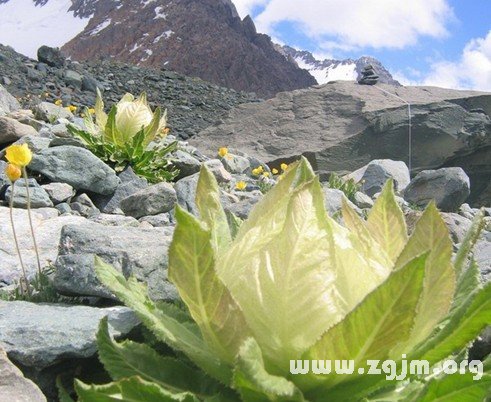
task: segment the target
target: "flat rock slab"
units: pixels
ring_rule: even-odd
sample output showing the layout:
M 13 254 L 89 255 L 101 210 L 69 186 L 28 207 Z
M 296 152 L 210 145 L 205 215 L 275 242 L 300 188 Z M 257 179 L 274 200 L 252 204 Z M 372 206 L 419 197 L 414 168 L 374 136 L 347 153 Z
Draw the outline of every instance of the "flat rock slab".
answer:
M 37 386 L 30 380 L 25 378 L 23 374 L 8 358 L 4 350 L 0 348 L 0 401 L 19 402 L 46 402 L 46 398 Z
M 94 260 L 96 255 L 111 264 L 126 277 L 133 275 L 138 279 L 148 283 L 149 293 L 153 298 L 171 300 L 177 298 L 177 293 L 173 285 L 167 280 L 168 250 L 172 237 L 172 228 L 147 228 L 123 226 L 108 226 L 90 222 L 84 225 L 68 225 L 63 228 L 60 240 L 59 255 L 55 263 L 56 271 L 54 282 L 58 291 L 64 294 L 113 298 L 112 293 L 98 281 L 94 268 Z
M 96 335 L 100 320 L 107 315 L 113 336 L 124 336 L 140 323 L 132 311 L 125 307 L 99 308 L 84 306 L 78 306 L 54 304 L 36 304 L 22 301 L 6 302 L 1 301 L 0 306 L 0 346 L 4 348 L 12 360 L 28 367 L 32 367 L 38 370 L 48 367 L 63 360 L 74 358 L 88 358 L 94 356 L 97 350 L 96 343 Z
M 58 254 L 58 246 L 62 227 L 67 224 L 72 224 L 76 225 L 87 221 L 86 219 L 78 216 L 58 216 L 58 211 L 53 208 L 44 208 L 32 211 L 33 224 L 40 255 L 41 264 L 45 265 L 50 261 L 55 261 Z M 0 281 L 6 284 L 10 284 L 19 279 L 22 273 L 12 233 L 9 214 L 9 208 L 0 206 Z M 37 271 L 37 264 L 32 242 L 31 233 L 27 216 L 27 210 L 14 208 L 13 213 L 15 225 L 21 251 L 28 275 L 33 274 Z

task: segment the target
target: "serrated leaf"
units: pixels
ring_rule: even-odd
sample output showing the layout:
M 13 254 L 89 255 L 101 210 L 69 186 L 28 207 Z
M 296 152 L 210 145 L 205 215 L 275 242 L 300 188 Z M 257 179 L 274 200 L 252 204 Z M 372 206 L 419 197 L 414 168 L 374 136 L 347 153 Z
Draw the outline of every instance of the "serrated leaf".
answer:
M 56 379 L 56 387 L 58 391 L 58 396 L 59 402 L 74 402 L 74 401 L 70 395 L 66 390 L 62 383 L 60 376 L 59 375 Z
M 407 241 L 407 229 L 403 213 L 395 199 L 393 188 L 393 182 L 391 178 L 385 185 L 380 195 L 375 202 L 373 207 L 369 214 L 366 225 L 368 230 L 372 236 L 379 244 L 393 262 L 395 262 L 400 253 L 403 249 Z
M 395 269 L 399 269 L 421 253 L 429 252 L 426 262 L 423 292 L 418 307 L 418 313 L 415 319 L 412 335 L 407 343 L 401 345 L 401 353 L 405 353 L 411 350 L 419 343 L 427 338 L 434 330 L 437 324 L 445 318 L 452 304 L 456 283 L 455 273 L 451 261 L 453 245 L 447 227 L 435 204 L 431 202 L 418 221 L 410 238 L 396 262 Z
M 79 398 L 79 402 L 111 402 L 115 401 L 134 402 L 200 402 L 197 397 L 189 393 L 181 393 L 177 394 L 164 390 L 156 384 L 144 381 L 138 377 L 134 377 L 125 379 L 106 385 L 87 385 L 77 380 L 75 382 L 75 388 Z
M 161 107 L 157 107 L 154 112 L 152 119 L 150 123 L 144 130 L 144 139 L 143 143 L 145 147 L 146 146 L 152 141 L 155 139 L 157 133 L 160 126 L 160 122 L 162 117 Z M 146 104 L 146 100 L 145 98 L 145 102 Z
M 427 384 L 423 393 L 418 400 L 418 402 L 477 402 L 485 401 L 485 397 L 491 397 L 491 375 L 485 374 L 482 378 L 474 380 L 473 378 L 474 374 L 469 373 L 457 374 L 449 375 L 431 381 Z
M 97 257 L 95 257 L 95 269 L 98 279 L 122 301 L 129 307 L 132 308 L 145 325 L 160 339 L 174 348 L 183 352 L 196 364 L 211 376 L 225 384 L 229 384 L 232 376 L 231 369 L 222 362 L 218 358 L 202 339 L 197 328 L 188 322 L 183 323 L 176 320 L 174 316 L 166 313 L 161 303 L 158 309 L 153 301 L 149 298 L 146 286 L 140 283 L 133 277 L 127 280 L 109 264 Z
M 261 350 L 256 341 L 252 338 L 248 338 L 241 347 L 237 359 L 236 366 L 234 372 L 234 387 L 239 391 L 244 402 L 281 401 L 302 402 L 305 400 L 301 392 L 294 384 L 283 377 L 276 376 L 268 373 L 265 367 Z
M 216 240 L 212 238 L 211 231 L 204 227 L 194 216 L 177 206 L 175 212 L 177 224 L 169 251 L 169 278 L 176 286 L 181 297 L 188 307 L 192 316 L 200 328 L 204 338 L 222 360 L 232 363 L 240 345 L 247 336 L 249 331 L 239 307 L 232 298 L 215 271 L 215 253 L 212 244 Z M 210 220 L 215 215 L 210 212 Z
M 202 221 L 207 225 L 211 232 L 213 248 L 217 254 L 228 248 L 232 239 L 225 212 L 221 204 L 220 197 L 220 191 L 215 176 L 204 164 L 201 169 L 196 191 L 196 204 Z
M 204 375 L 202 371 L 197 370 L 172 357 L 159 355 L 156 351 L 146 345 L 126 340 L 121 343 L 116 343 L 111 337 L 108 330 L 107 316 L 101 320 L 97 337 L 97 341 L 99 358 L 112 379 L 116 381 L 129 377 L 138 376 L 146 381 L 155 383 L 167 390 L 174 392 L 190 392 L 201 397 L 212 396 L 225 389 L 219 383 Z
M 399 360 L 402 356 L 392 356 L 391 350 L 410 336 L 419 298 L 423 289 L 424 270 L 427 253 L 409 262 L 406 266 L 391 274 L 387 280 L 365 298 L 355 310 L 350 313 L 338 324 L 326 332 L 318 342 L 305 355 L 305 359 L 316 360 L 353 360 L 355 368 L 366 367 L 367 360 L 379 360 L 394 359 Z M 350 375 L 329 374 L 315 376 L 312 372 L 308 377 L 318 383 L 319 389 L 313 394 L 318 396 L 337 383 L 353 379 Z M 306 376 L 300 376 L 300 381 L 305 381 Z
M 232 238 L 233 239 L 235 239 L 241 226 L 243 222 L 243 220 L 231 212 L 226 210 L 226 214 L 229 227 Z
M 98 126 L 100 131 L 104 131 L 105 127 L 106 127 L 108 117 L 104 111 L 104 104 L 102 96 L 100 91 L 99 88 L 96 88 L 96 99 L 94 108 L 95 112 L 96 125 Z

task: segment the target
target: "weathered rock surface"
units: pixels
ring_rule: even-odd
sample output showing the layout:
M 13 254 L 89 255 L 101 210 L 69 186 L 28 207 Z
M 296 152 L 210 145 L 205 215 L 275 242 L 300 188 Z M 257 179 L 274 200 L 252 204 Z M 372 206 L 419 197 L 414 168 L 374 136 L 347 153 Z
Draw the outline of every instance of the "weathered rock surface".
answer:
M 14 119 L 7 117 L 0 117 L 0 144 L 5 144 L 10 143 L 16 141 L 21 138 L 28 135 L 36 135 L 37 133 L 36 129 L 28 125 L 21 123 Z
M 52 181 L 66 183 L 79 190 L 85 190 L 104 195 L 111 194 L 115 191 L 120 182 L 114 171 L 102 161 L 86 149 L 72 146 L 60 146 L 43 150 L 35 155 L 29 167 L 32 170 L 40 173 L 47 177 Z
M 13 196 L 13 205 L 17 208 L 27 208 L 28 202 L 28 194 L 27 189 L 29 190 L 30 206 L 34 208 L 53 207 L 53 203 L 45 189 L 38 184 L 35 179 L 28 179 L 28 188 L 26 188 L 26 184 L 24 180 L 20 180 L 15 183 L 13 194 L 12 191 L 12 186 L 9 186 L 5 194 L 5 199 L 9 204 Z
M 140 218 L 144 216 L 153 215 L 168 212 L 173 208 L 177 201 L 176 192 L 170 183 L 162 182 L 143 189 L 129 196 L 121 201 L 120 206 L 125 214 L 136 218 Z
M 175 288 L 167 280 L 168 248 L 171 242 L 172 232 L 169 228 L 140 228 L 124 226 L 110 226 L 93 223 L 89 223 L 82 225 L 67 225 L 62 230 L 59 247 L 59 254 L 55 264 L 56 268 L 54 283 L 58 291 L 64 294 L 106 297 L 112 297 L 110 292 L 100 283 L 96 277 L 94 269 L 94 257 L 98 256 L 108 263 L 112 264 L 127 277 L 134 274 L 137 279 L 148 282 L 150 295 L 157 299 L 174 299 L 176 295 Z
M 9 360 L 4 350 L 0 347 L 0 400 L 4 401 L 19 402 L 46 402 L 46 398 L 37 386 L 30 380 L 24 377 L 23 373 Z
M 7 113 L 20 109 L 20 105 L 18 101 L 0 84 L 0 116 Z
M 37 304 L 20 301 L 6 302 L 0 301 L 0 346 L 5 349 L 11 359 L 27 367 L 33 367 L 40 370 L 68 358 L 87 358 L 93 356 L 97 350 L 95 338 L 99 323 L 103 317 L 108 316 L 111 331 L 115 336 L 126 335 L 140 322 L 130 309 L 125 307 L 99 308 L 84 306 L 72 306 L 56 304 Z
M 280 94 L 264 103 L 241 105 L 232 110 L 227 119 L 199 133 L 189 142 L 210 156 L 214 155 L 219 147 L 226 145 L 255 156 L 267 162 L 274 162 L 305 155 L 320 173 L 328 173 L 332 171 L 352 171 L 365 165 L 374 159 L 390 159 L 408 162 L 408 108 L 396 99 L 380 91 L 378 87 L 397 94 L 412 104 L 412 172 L 446 166 L 463 166 L 477 189 L 473 197 L 477 197 L 481 182 L 488 184 L 491 179 L 489 168 L 491 137 L 491 94 L 471 91 L 460 91 L 429 87 L 406 87 L 396 88 L 381 84 L 374 86 L 361 86 L 351 82 L 336 82 L 322 86 Z
M 326 210 L 330 216 L 334 216 L 340 212 L 342 208 L 343 199 L 357 212 L 361 213 L 360 209 L 350 201 L 349 201 L 341 190 L 328 188 L 327 186 L 323 186 L 322 188 L 324 195 L 324 202 Z
M 58 216 L 58 210 L 51 208 L 32 210 L 33 224 L 34 228 L 42 265 L 46 265 L 48 261 L 55 261 L 58 254 L 58 246 L 61 229 L 65 224 L 80 224 L 84 222 L 84 218 L 76 216 Z M 13 240 L 8 207 L 0 207 L 0 283 L 11 284 L 20 278 L 22 272 Z M 34 274 L 37 270 L 36 258 L 33 249 L 33 245 L 26 210 L 14 208 L 13 212 L 20 249 L 23 250 L 23 258 L 28 274 Z
M 425 170 L 419 173 L 410 183 L 406 188 L 404 192 L 404 199 L 409 202 L 421 207 L 425 206 L 433 199 L 436 203 L 437 207 L 444 211 L 450 212 L 457 211 L 468 197 L 470 193 L 470 185 L 469 178 L 461 168 L 454 167 L 452 168 L 444 168 L 436 170 Z
M 388 159 L 376 160 L 372 161 L 365 167 L 363 167 L 363 174 L 361 178 L 362 184 L 362 189 L 365 194 L 372 196 L 381 191 L 388 179 L 393 179 L 395 191 L 400 192 L 406 188 L 410 181 L 410 175 L 407 165 L 401 161 L 395 161 Z

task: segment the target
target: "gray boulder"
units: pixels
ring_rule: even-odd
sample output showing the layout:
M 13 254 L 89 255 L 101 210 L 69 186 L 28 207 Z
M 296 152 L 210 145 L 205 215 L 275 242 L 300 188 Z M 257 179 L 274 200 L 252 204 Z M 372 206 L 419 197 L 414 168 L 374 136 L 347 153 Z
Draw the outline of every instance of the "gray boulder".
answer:
M 332 189 L 324 185 L 322 188 L 324 196 L 324 202 L 326 210 L 331 217 L 334 217 L 340 213 L 342 208 L 342 203 L 343 199 L 347 201 L 348 205 L 349 205 L 356 211 L 361 215 L 361 211 L 359 208 L 346 198 L 345 194 L 340 190 L 336 189 Z
M 199 179 L 199 174 L 197 173 L 180 180 L 176 183 L 174 187 L 176 194 L 178 204 L 189 212 L 197 216 L 198 212 L 197 207 L 195 201 L 197 184 Z
M 66 70 L 64 74 L 64 80 L 67 86 L 72 86 L 77 89 L 81 89 L 82 86 L 83 76 L 77 72 L 72 70 Z
M 23 137 L 29 135 L 37 135 L 37 131 L 32 127 L 28 125 L 20 123 L 18 121 L 8 117 L 0 117 L 0 145 L 9 143 L 14 142 Z
M 75 306 L 43 304 L 37 304 L 21 301 L 5 302 L 0 300 L 0 345 L 8 354 L 11 359 L 25 367 L 30 367 L 40 370 L 67 359 L 92 357 L 97 353 L 96 336 L 100 320 L 107 315 L 111 331 L 114 336 L 126 335 L 138 325 L 139 321 L 131 310 L 125 307 L 99 308 L 83 306 Z
M 28 186 L 30 201 L 30 206 L 33 208 L 53 207 L 53 203 L 45 189 L 40 186 L 35 179 L 28 179 Z M 18 180 L 15 184 L 13 194 L 12 193 L 12 186 L 9 186 L 4 197 L 9 204 L 13 196 L 13 205 L 17 208 L 27 208 L 28 202 L 28 196 L 25 180 Z
M 55 182 L 40 186 L 47 192 L 52 202 L 56 205 L 67 201 L 71 201 L 72 197 L 75 196 L 75 192 L 72 186 L 68 184 L 64 183 L 57 183 Z
M 362 185 L 362 191 L 367 195 L 372 196 L 381 191 L 386 182 L 391 178 L 394 180 L 394 189 L 399 192 L 403 191 L 406 188 L 410 181 L 409 169 L 405 163 L 401 161 L 395 161 L 388 159 L 384 159 L 382 160 L 375 160 L 370 162 L 365 168 L 364 173 L 361 179 Z
M 220 159 L 224 166 L 227 171 L 233 174 L 244 174 L 248 172 L 251 168 L 249 159 L 244 156 L 228 153 L 226 156 Z
M 178 180 L 191 175 L 199 172 L 201 167 L 201 163 L 199 160 L 189 153 L 181 150 L 178 150 L 173 153 L 172 158 L 173 165 L 179 170 L 179 175 L 178 173 L 177 180 Z
M 58 254 L 58 247 L 61 229 L 65 224 L 80 224 L 86 220 L 84 218 L 75 216 L 60 216 L 57 210 L 52 208 L 33 209 L 32 214 L 33 223 L 40 256 L 41 263 L 44 267 L 50 261 L 55 261 Z M 7 284 L 12 284 L 20 278 L 22 273 L 17 253 L 13 239 L 9 216 L 9 208 L 0 206 L 0 282 Z M 29 224 L 26 210 L 14 208 L 13 212 L 20 249 L 22 250 L 24 263 L 29 276 L 37 272 L 37 264 L 35 255 L 33 251 L 33 246 Z
M 454 167 L 449 168 L 444 168 L 436 170 L 426 170 L 419 173 L 410 183 L 406 188 L 404 192 L 404 199 L 409 202 L 421 207 L 426 206 L 431 200 L 435 200 L 437 207 L 444 211 L 451 212 L 457 211 L 461 205 L 465 202 L 470 193 L 470 180 L 462 168 Z
M 49 178 L 51 181 L 65 183 L 69 184 L 77 190 L 84 190 L 99 194 L 105 195 L 114 193 L 120 181 L 113 170 L 89 151 L 82 148 L 71 146 L 60 146 L 43 150 L 34 156 L 29 168 L 34 171 L 38 172 Z
M 23 373 L 9 360 L 4 350 L 0 347 L 0 400 L 5 401 L 28 402 L 46 402 L 46 398 L 38 387 L 30 380 L 24 377 Z
M 231 110 L 227 118 L 217 124 L 205 129 L 189 141 L 212 158 L 225 139 L 228 146 L 254 156 L 273 166 L 281 161 L 294 159 L 304 154 L 320 173 L 353 171 L 367 164 L 374 159 L 408 160 L 408 110 L 407 105 L 390 95 L 370 87 L 347 81 L 339 81 L 331 84 L 300 90 L 280 93 L 266 102 L 243 104 Z M 474 186 L 478 181 L 487 185 L 491 179 L 491 173 L 483 170 L 485 160 L 489 160 L 491 149 L 491 93 L 452 90 L 432 87 L 397 87 L 397 94 L 412 104 L 412 167 L 415 171 L 439 168 L 458 158 L 458 166 L 463 166 L 473 182 L 473 191 L 480 192 L 481 186 Z M 394 86 L 377 84 L 378 88 L 394 93 Z
M 56 268 L 54 283 L 58 291 L 64 294 L 113 298 L 111 294 L 97 279 L 94 269 L 94 257 L 98 256 L 115 267 L 127 277 L 133 275 L 138 279 L 148 283 L 150 295 L 157 299 L 174 299 L 177 294 L 175 288 L 167 280 L 168 249 L 173 233 L 166 228 L 141 228 L 125 226 L 108 226 L 90 222 L 84 225 L 66 225 L 62 231 L 59 244 L 59 254 L 55 264 Z
M 54 48 L 47 46 L 41 46 L 37 51 L 37 57 L 39 62 L 47 64 L 48 66 L 60 68 L 64 67 L 65 62 L 65 58 L 61 52 L 58 48 Z
M 129 196 L 121 201 L 120 206 L 124 213 L 137 219 L 146 216 L 169 212 L 175 205 L 177 201 L 176 191 L 170 183 L 162 182 L 143 189 Z
M 0 84 L 0 116 L 7 113 L 18 110 L 20 109 L 20 105 L 16 98 L 14 97 Z
M 42 102 L 34 107 L 34 113 L 37 118 L 44 121 L 48 122 L 52 122 L 57 120 L 61 118 L 71 120 L 73 119 L 73 114 L 69 111 L 62 107 L 48 102 Z

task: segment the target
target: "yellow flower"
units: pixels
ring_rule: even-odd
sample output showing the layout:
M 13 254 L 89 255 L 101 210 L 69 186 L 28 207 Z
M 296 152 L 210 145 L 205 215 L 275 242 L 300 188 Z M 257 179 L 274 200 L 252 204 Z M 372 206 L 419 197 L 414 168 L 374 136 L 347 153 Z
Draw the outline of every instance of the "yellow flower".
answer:
M 284 163 L 283 162 L 280 166 L 282 171 L 286 171 L 288 168 L 288 164 Z
M 258 166 L 258 167 L 252 170 L 252 174 L 257 176 L 261 175 L 264 171 L 263 167 L 262 166 Z
M 223 158 L 224 157 L 228 154 L 228 148 L 224 147 L 220 147 L 218 151 L 218 155 Z
M 274 168 L 272 170 L 273 175 L 277 175 L 279 173 L 278 169 Z
M 9 163 L 6 168 L 5 171 L 6 176 L 8 177 L 11 182 L 15 182 L 17 180 L 21 178 L 22 174 L 21 169 L 17 166 L 10 163 Z
M 95 114 L 95 109 L 93 108 L 88 108 L 88 110 L 87 108 L 88 112 L 90 115 Z
M 73 105 L 69 105 L 67 109 L 71 112 L 73 113 L 78 109 L 77 107 Z
M 62 105 L 62 101 L 61 99 L 57 99 L 54 103 L 55 105 L 60 106 Z
M 240 191 L 242 191 L 247 187 L 247 183 L 244 182 L 244 181 L 240 181 L 236 183 L 236 189 Z
M 31 162 L 32 158 L 32 153 L 27 144 L 23 144 L 21 145 L 13 145 L 9 146 L 6 150 L 6 158 L 10 163 L 15 165 L 19 167 L 25 167 Z
M 268 178 L 270 175 L 270 173 L 268 172 L 264 172 L 263 175 L 263 177 Z

